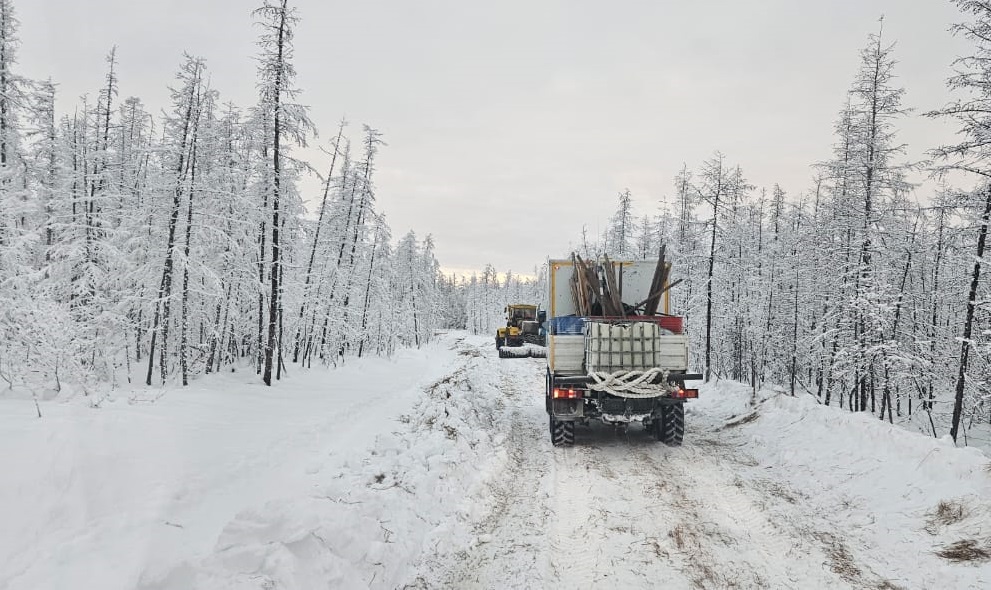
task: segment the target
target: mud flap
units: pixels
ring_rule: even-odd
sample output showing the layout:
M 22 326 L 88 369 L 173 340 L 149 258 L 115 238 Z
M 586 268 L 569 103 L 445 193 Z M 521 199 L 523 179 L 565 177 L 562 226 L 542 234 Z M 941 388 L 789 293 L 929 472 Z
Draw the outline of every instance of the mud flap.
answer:
M 584 403 L 583 399 L 553 399 L 551 408 L 553 416 L 557 419 L 571 420 L 576 418 L 580 418 L 584 416 Z

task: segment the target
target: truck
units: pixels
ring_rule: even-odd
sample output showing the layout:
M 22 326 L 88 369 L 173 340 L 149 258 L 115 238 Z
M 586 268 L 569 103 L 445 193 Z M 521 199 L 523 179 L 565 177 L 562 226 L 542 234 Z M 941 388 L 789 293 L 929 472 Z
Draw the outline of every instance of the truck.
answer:
M 701 374 L 689 372 L 688 338 L 684 333 L 684 318 L 670 314 L 669 289 L 677 283 L 669 283 L 671 264 L 665 261 L 663 247 L 658 258 L 643 260 L 608 260 L 585 261 L 575 253 L 570 259 L 548 260 L 546 401 L 551 441 L 554 446 L 574 445 L 576 424 L 587 425 L 594 421 L 617 425 L 641 424 L 658 441 L 674 447 L 682 444 L 685 427 L 685 402 L 698 397 L 698 389 L 686 387 L 686 382 L 701 379 Z

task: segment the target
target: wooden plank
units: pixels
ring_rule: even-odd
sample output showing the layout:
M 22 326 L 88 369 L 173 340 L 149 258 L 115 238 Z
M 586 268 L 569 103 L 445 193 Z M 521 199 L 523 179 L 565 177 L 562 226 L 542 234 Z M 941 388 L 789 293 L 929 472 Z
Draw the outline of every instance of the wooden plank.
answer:
M 679 279 L 674 282 L 667 285 L 658 291 L 654 293 L 646 300 L 640 302 L 634 306 L 635 309 L 639 309 L 647 305 L 649 301 L 654 301 L 656 306 L 656 302 L 658 302 L 663 295 L 665 293 L 673 287 L 680 283 L 684 279 Z M 656 308 L 653 314 L 649 312 L 649 307 L 643 313 L 648 316 L 656 315 Z
M 575 282 L 575 288 L 577 295 L 576 306 L 579 315 L 584 316 L 589 315 L 589 297 L 586 273 L 586 264 L 579 254 L 573 254 L 574 264 L 574 273 L 573 278 Z
M 622 302 L 619 299 L 617 281 L 615 275 L 615 269 L 613 263 L 609 260 L 608 256 L 604 256 L 603 273 L 605 277 L 607 294 L 608 305 L 604 305 L 604 314 L 612 316 L 625 317 L 625 313 L 622 306 Z
M 585 315 L 592 315 L 592 309 L 596 302 L 602 302 L 602 292 L 601 285 L 592 265 L 584 261 L 583 262 L 579 255 L 578 260 L 582 261 L 583 279 L 585 290 L 587 297 L 586 303 L 587 307 Z
M 660 301 L 661 291 L 667 279 L 666 270 L 668 265 L 665 263 L 666 245 L 661 245 L 659 252 L 658 262 L 655 269 L 651 285 L 646 302 L 645 315 L 655 315 Z M 656 299 L 653 295 L 656 294 Z

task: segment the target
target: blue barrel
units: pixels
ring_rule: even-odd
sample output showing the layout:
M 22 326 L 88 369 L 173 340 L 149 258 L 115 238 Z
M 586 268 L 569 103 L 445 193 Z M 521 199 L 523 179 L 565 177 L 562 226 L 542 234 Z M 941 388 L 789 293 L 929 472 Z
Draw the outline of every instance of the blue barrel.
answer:
M 548 322 L 549 328 L 550 335 L 582 335 L 584 327 L 584 318 L 579 316 L 559 316 L 550 319 Z

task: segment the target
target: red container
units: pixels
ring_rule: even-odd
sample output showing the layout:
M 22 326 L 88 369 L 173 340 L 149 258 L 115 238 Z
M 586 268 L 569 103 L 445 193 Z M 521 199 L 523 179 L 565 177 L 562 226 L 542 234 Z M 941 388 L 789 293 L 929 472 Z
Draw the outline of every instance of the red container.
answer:
M 681 334 L 683 330 L 683 317 L 677 316 L 660 316 L 655 318 L 660 326 L 670 331 L 675 334 Z

